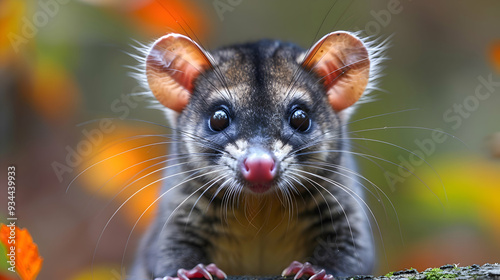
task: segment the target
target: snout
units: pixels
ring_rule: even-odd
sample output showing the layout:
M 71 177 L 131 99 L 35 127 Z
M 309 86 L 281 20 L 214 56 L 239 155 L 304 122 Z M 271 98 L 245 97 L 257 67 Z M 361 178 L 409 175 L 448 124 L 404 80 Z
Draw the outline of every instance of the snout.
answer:
M 240 169 L 243 180 L 247 182 L 251 191 L 258 193 L 262 193 L 265 192 L 271 188 L 273 182 L 277 175 L 278 166 L 278 162 L 271 152 L 261 148 L 254 149 L 251 149 L 243 158 L 240 162 Z

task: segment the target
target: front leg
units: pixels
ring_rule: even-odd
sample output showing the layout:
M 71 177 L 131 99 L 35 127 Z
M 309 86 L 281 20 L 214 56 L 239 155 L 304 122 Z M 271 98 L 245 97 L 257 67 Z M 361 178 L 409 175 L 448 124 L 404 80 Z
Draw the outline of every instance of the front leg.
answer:
M 204 278 L 213 280 L 213 276 L 222 279 L 227 277 L 225 273 L 214 264 L 209 264 L 210 260 L 207 257 L 207 251 L 213 246 L 204 231 L 199 229 L 204 227 L 201 223 L 196 227 L 191 224 L 187 225 L 177 226 L 174 221 L 173 225 L 165 227 L 159 234 L 156 244 L 152 244 L 151 250 L 156 250 L 155 266 L 153 268 L 153 276 L 160 279 L 179 280 L 187 280 L 195 278 Z
M 303 275 L 310 276 L 309 280 L 330 280 L 337 276 L 347 276 L 369 274 L 372 272 L 374 260 L 374 250 L 371 236 L 365 226 L 361 226 L 355 227 L 356 224 L 351 223 L 351 227 L 337 228 L 336 233 L 324 234 L 320 237 L 316 238 L 317 242 L 310 258 L 308 258 L 308 262 L 303 263 L 296 261 L 292 262 L 288 267 L 283 270 L 282 276 L 290 276 L 295 275 L 293 279 L 300 279 Z
M 158 220 L 149 230 L 142 242 L 138 252 L 138 256 L 132 270 L 131 279 L 177 279 L 186 280 L 194 278 L 204 278 L 212 280 L 214 275 L 217 278 L 226 278 L 225 273 L 213 264 L 208 264 L 212 261 L 207 258 L 207 251 L 212 247 L 212 243 L 209 238 L 208 230 L 203 230 L 206 225 L 191 218 L 192 223 L 186 224 L 182 211 L 165 226 L 165 222 Z

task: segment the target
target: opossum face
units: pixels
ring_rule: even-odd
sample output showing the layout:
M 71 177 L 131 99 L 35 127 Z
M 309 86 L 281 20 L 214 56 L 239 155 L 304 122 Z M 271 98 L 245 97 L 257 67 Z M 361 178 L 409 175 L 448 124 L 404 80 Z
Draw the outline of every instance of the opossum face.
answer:
M 328 34 L 306 52 L 295 46 L 274 41 L 265 41 L 219 49 L 210 54 L 205 51 L 189 38 L 176 34 L 170 34 L 155 42 L 147 59 L 147 75 L 150 88 L 157 99 L 166 107 L 177 112 L 173 116 L 180 155 L 185 153 L 189 167 L 201 171 L 206 188 L 211 188 L 217 193 L 227 190 L 236 193 L 247 192 L 252 194 L 301 192 L 306 191 L 305 182 L 310 181 L 308 174 L 316 171 L 318 164 L 338 163 L 345 120 L 345 110 L 359 99 L 366 87 L 369 79 L 370 63 L 367 50 L 361 41 L 353 35 L 343 32 Z

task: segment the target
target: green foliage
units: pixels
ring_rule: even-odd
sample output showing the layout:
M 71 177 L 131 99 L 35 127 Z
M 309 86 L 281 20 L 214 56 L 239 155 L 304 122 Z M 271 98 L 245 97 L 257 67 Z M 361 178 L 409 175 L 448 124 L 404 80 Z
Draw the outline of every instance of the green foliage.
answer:
M 452 273 L 447 273 L 442 270 L 443 269 L 438 268 L 434 268 L 424 272 L 424 275 L 427 277 L 424 279 L 431 280 L 441 280 L 447 278 L 451 278 L 453 279 L 457 277 L 457 275 Z

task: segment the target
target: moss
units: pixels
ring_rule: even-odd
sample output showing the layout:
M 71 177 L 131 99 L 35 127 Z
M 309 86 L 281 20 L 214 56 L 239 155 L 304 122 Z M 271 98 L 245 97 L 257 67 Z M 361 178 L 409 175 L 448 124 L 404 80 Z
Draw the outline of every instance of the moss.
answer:
M 438 268 L 434 268 L 424 272 L 424 276 L 425 275 L 427 280 L 441 280 L 447 278 L 451 278 L 453 279 L 457 277 L 457 274 L 449 273 L 444 272 L 442 269 Z
M 393 276 L 394 272 L 393 270 L 392 272 L 390 272 L 386 274 L 385 273 L 385 277 L 388 277 L 389 278 Z

